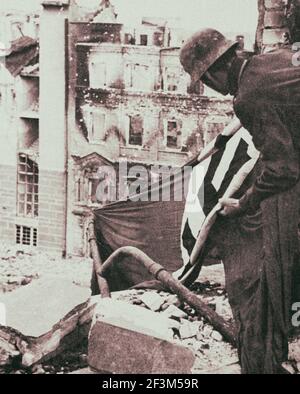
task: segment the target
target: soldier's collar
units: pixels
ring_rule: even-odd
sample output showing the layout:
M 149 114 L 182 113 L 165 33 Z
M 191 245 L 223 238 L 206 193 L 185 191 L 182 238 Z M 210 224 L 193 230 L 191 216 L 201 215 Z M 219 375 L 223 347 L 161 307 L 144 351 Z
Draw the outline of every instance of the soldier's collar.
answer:
M 234 96 L 237 94 L 238 89 L 240 80 L 246 65 L 247 65 L 248 61 L 242 58 L 237 57 L 233 62 L 231 66 L 229 71 L 228 78 L 230 94 Z

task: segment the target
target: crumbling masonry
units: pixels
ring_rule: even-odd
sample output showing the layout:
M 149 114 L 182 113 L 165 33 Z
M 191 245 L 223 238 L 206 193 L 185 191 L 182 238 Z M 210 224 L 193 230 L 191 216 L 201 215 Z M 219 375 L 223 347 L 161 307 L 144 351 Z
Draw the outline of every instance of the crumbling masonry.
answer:
M 20 38 L 14 41 L 5 55 L 0 74 L 1 81 L 2 141 L 0 152 L 1 197 L 0 214 L 0 238 L 11 245 L 17 243 L 20 248 L 36 248 L 59 254 L 81 254 L 86 252 L 85 216 L 90 208 L 108 202 L 97 199 L 96 190 L 100 181 L 97 175 L 99 167 L 104 165 L 118 171 L 120 161 L 127 159 L 130 167 L 135 164 L 173 166 L 183 165 L 220 131 L 230 119 L 232 112 L 230 100 L 210 99 L 203 95 L 203 88 L 200 84 L 193 92 L 189 87 L 189 78 L 184 72 L 179 61 L 179 49 L 183 40 L 181 31 L 176 26 L 158 18 L 144 18 L 141 25 L 133 29 L 125 26 L 118 19 L 113 6 L 107 1 L 92 12 L 71 1 L 44 1 L 40 22 L 39 46 L 35 40 Z M 119 181 L 127 183 L 133 180 L 125 177 Z
M 180 65 L 178 52 L 185 37 L 175 22 L 165 21 L 160 18 L 144 18 L 141 24 L 134 29 L 123 24 L 110 2 L 106 0 L 92 12 L 72 0 L 56 1 L 44 1 L 39 23 L 32 17 L 33 28 L 40 26 L 39 42 L 29 37 L 13 37 L 10 47 L 1 55 L 0 82 L 1 139 L 0 152 L 0 236 L 2 241 L 24 248 L 37 248 L 58 254 L 81 254 L 87 251 L 85 216 L 89 209 L 107 202 L 97 199 L 96 190 L 101 180 L 97 174 L 99 167 L 104 165 L 117 171 L 123 159 L 127 159 L 129 167 L 135 164 L 173 166 L 183 165 L 220 131 L 232 116 L 231 100 L 205 97 L 201 84 L 191 91 L 189 78 Z M 299 40 L 299 1 L 259 0 L 260 18 L 257 34 L 257 46 L 260 50 L 284 43 L 288 39 Z M 128 183 L 133 180 L 125 176 L 120 182 Z M 30 24 L 32 19 L 24 18 Z

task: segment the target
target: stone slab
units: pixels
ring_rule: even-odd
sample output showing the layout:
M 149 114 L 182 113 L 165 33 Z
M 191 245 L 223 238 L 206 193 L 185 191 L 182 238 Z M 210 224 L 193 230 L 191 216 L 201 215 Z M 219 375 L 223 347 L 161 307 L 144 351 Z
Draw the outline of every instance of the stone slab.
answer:
M 191 350 L 171 342 L 172 332 L 169 327 L 173 325 L 171 320 L 159 314 L 134 305 L 130 305 L 124 302 L 107 299 L 99 302 L 96 309 L 89 337 L 89 351 L 88 353 L 89 365 L 95 371 L 123 374 L 189 374 L 194 364 L 195 358 Z

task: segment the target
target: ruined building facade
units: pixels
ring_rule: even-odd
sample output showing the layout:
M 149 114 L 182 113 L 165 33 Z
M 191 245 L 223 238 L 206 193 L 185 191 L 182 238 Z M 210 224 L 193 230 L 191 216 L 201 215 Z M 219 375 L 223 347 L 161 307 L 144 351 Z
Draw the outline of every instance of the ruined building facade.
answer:
M 92 12 L 78 6 L 78 2 L 65 1 L 44 1 L 40 22 L 40 32 L 39 43 L 28 37 L 19 38 L 5 55 L 0 71 L 1 109 L 5 121 L 0 130 L 2 142 L 0 149 L 0 237 L 5 242 L 61 254 L 81 254 L 86 252 L 86 216 L 90 208 L 97 207 L 109 202 L 98 197 L 96 191 L 102 180 L 98 169 L 104 166 L 118 172 L 121 162 L 127 161 L 129 168 L 134 165 L 143 165 L 150 171 L 152 165 L 160 165 L 168 168 L 185 164 L 221 131 L 232 115 L 231 101 L 205 97 L 201 84 L 192 92 L 188 75 L 184 73 L 179 61 L 179 48 L 182 42 L 182 33 L 174 25 L 156 18 L 144 18 L 141 24 L 134 28 L 125 26 L 117 17 L 115 10 L 109 1 L 105 1 Z M 131 183 L 132 177 L 125 173 L 118 182 Z M 116 190 L 116 199 L 125 197 Z

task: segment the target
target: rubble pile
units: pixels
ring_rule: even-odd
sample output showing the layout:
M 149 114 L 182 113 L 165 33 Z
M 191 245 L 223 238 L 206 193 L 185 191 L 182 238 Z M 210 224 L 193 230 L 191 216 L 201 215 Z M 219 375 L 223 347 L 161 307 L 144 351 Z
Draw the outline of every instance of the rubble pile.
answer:
M 213 373 L 218 370 L 222 373 L 239 373 L 238 359 L 237 352 L 229 343 L 225 342 L 221 334 L 213 329 L 211 325 L 197 314 L 190 306 L 184 303 L 175 295 L 164 291 L 146 290 L 128 290 L 111 294 L 113 300 L 126 302 L 130 305 L 139 306 L 172 320 L 171 339 L 175 344 L 182 345 L 191 350 L 196 358 L 193 368 L 193 373 Z M 72 258 L 65 260 L 38 253 L 32 254 L 21 252 L 16 249 L 8 249 L 0 246 L 0 303 L 1 301 L 1 292 L 11 292 L 21 286 L 31 286 L 42 278 L 47 280 L 50 275 L 52 279 L 60 276 L 71 278 L 76 285 L 89 288 L 92 263 L 90 259 L 78 258 Z M 0 373 L 23 374 L 33 373 L 38 374 L 67 374 L 88 367 L 87 355 L 88 351 L 87 339 L 74 349 L 70 348 L 51 360 L 37 364 L 27 369 L 11 366 L 5 369 L 0 370 Z M 223 281 L 221 284 L 222 267 L 217 266 L 209 270 L 204 267 L 201 277 L 202 282 L 198 281 L 192 285 L 191 289 L 201 300 L 212 308 L 227 321 L 232 322 L 232 315 Z M 293 373 L 300 373 L 300 342 L 298 338 L 290 343 L 290 362 L 286 364 L 286 368 Z
M 13 291 L 19 287 L 29 285 L 33 280 L 48 276 L 56 276 L 70 277 L 74 283 L 80 286 L 88 287 L 90 283 L 90 275 L 92 264 L 92 260 L 87 258 L 73 257 L 66 260 L 58 257 L 54 257 L 45 253 L 19 251 L 18 247 L 10 247 L 0 244 L 0 293 Z
M 175 343 L 183 345 L 191 349 L 196 357 L 196 362 L 193 369 L 194 373 L 218 369 L 238 362 L 238 358 L 236 350 L 229 344 L 224 341 L 222 335 L 216 331 L 205 321 L 197 316 L 194 310 L 186 304 L 182 304 L 176 295 L 171 294 L 164 292 L 137 290 L 130 290 L 125 292 L 113 293 L 112 298 L 121 301 L 125 301 L 131 304 L 142 306 L 153 311 L 175 320 L 177 323 L 176 328 L 173 329 L 174 333 L 173 339 Z M 193 289 L 204 302 L 211 306 L 227 320 L 232 320 L 231 310 L 225 293 L 220 284 L 214 283 L 206 282 L 194 284 Z

